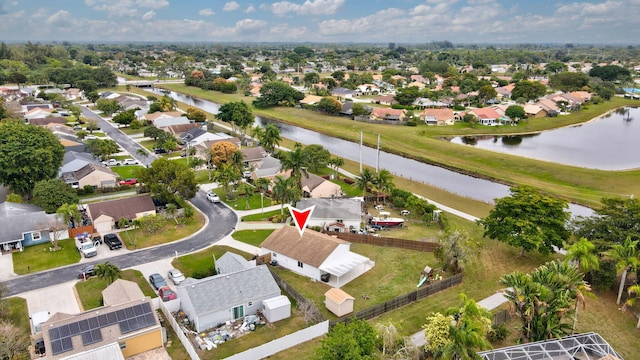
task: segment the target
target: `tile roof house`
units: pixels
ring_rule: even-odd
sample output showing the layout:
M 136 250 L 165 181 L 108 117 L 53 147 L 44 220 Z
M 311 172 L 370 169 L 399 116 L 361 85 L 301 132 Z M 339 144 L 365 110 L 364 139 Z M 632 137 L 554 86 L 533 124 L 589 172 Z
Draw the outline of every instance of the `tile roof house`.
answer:
M 357 230 L 361 228 L 362 216 L 362 202 L 352 198 L 307 198 L 299 200 L 296 204 L 297 209 L 305 209 L 315 205 L 315 207 L 308 221 L 308 227 L 318 226 L 329 231 L 348 232 L 351 230 Z
M 58 224 L 63 223 L 58 214 L 47 214 L 40 208 L 32 205 L 7 202 L 0 203 L 0 238 L 0 251 L 10 251 L 14 249 L 20 249 L 26 246 L 34 245 L 49 242 L 54 237 L 50 230 L 52 224 Z M 67 229 L 58 231 L 58 239 L 68 238 Z
M 322 281 L 333 287 L 341 287 L 363 274 L 375 266 L 375 262 L 366 257 L 350 251 L 350 243 L 328 235 L 307 229 L 300 235 L 297 228 L 292 226 L 286 226 L 276 230 L 267 237 L 261 245 L 263 253 L 271 253 L 272 260 L 276 260 L 278 265 L 286 268 L 296 273 L 310 278 L 317 281 Z
M 331 95 L 338 98 L 339 99 L 349 99 L 354 97 L 358 95 L 356 91 L 340 87 L 335 87 L 337 88 L 332 89 Z
M 300 100 L 300 104 L 303 105 L 314 105 L 321 101 L 323 98 L 322 96 L 312 95 L 306 95 L 304 99 Z
M 403 109 L 381 108 L 374 108 L 371 113 L 369 117 L 372 120 L 378 120 L 399 121 L 403 121 L 406 116 L 407 110 Z
M 185 132 L 191 129 L 195 128 L 199 128 L 202 126 L 196 123 L 188 123 L 190 124 L 171 125 L 163 128 L 161 129 L 171 134 L 176 137 L 178 137 Z
M 152 305 L 151 298 L 143 296 L 134 300 L 126 301 L 110 300 L 108 305 L 76 314 L 57 313 L 41 325 L 43 330 L 42 334 L 47 352 L 47 359 L 57 360 L 66 359 L 94 359 L 98 356 L 110 356 L 103 351 L 95 353 L 97 349 L 102 349 L 114 343 L 120 351 L 122 357 L 130 357 L 162 346 L 162 328 Z M 121 358 L 115 353 L 115 359 Z
M 114 173 L 110 168 L 93 163 L 88 163 L 76 171 L 61 173 L 61 179 L 74 188 L 83 188 L 86 186 L 91 186 L 95 188 L 102 188 L 115 187 L 118 174 Z
M 398 103 L 393 95 L 382 95 L 380 96 L 376 96 L 372 101 L 373 103 L 390 106 Z
M 308 172 L 308 176 L 302 175 L 301 182 L 303 194 L 304 197 L 317 198 L 322 198 L 337 197 L 342 195 L 342 191 L 340 186 L 315 174 L 309 173 Z
M 533 104 L 524 104 L 523 108 L 528 119 L 529 118 L 538 118 L 545 117 L 547 116 L 547 112 L 544 108 L 539 105 Z
M 120 218 L 124 218 L 130 221 L 144 216 L 157 214 L 153 201 L 149 195 L 143 195 L 120 199 L 87 204 L 87 210 L 97 232 L 104 233 L 111 232 Z
M 213 276 L 197 280 L 192 278 L 187 279 L 177 286 L 177 293 L 180 300 L 180 306 L 192 323 L 196 331 L 201 332 L 229 321 L 233 321 L 248 315 L 255 315 L 258 310 L 262 310 L 262 301 L 282 295 L 281 291 L 266 265 L 260 265 L 228 273 Z
M 515 84 L 508 84 L 508 85 L 500 87 L 496 87 L 495 89 L 497 93 L 497 97 L 500 98 L 510 98 L 512 92 L 515 87 Z
M 31 118 L 27 119 L 28 123 L 33 125 L 40 126 L 45 126 L 52 123 L 62 125 L 66 124 L 66 120 L 64 117 L 54 116 L 47 116 L 49 117 L 35 118 Z
M 560 109 L 555 102 L 549 99 L 539 99 L 537 103 L 535 104 L 541 107 L 547 112 L 547 116 L 552 117 L 553 117 L 557 116 L 560 111 Z
M 428 125 L 437 125 L 441 126 L 448 125 L 453 125 L 455 122 L 453 110 L 449 108 L 426 108 L 420 116 L 424 121 Z
M 490 126 L 499 125 L 502 123 L 500 121 L 501 115 L 492 108 L 486 107 L 488 108 L 475 108 L 467 112 L 472 114 L 478 118 L 478 123 L 482 125 Z

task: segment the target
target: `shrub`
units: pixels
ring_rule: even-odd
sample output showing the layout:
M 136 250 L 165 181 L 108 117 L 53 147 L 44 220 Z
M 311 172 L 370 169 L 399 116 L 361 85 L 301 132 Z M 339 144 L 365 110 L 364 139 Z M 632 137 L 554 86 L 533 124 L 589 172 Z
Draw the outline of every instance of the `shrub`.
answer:
M 83 193 L 86 195 L 94 194 L 95 192 L 95 188 L 91 185 L 85 185 L 83 188 Z
M 415 127 L 418 125 L 417 121 L 414 119 L 407 121 L 406 125 L 408 126 Z
M 495 324 L 490 328 L 492 329 L 487 332 L 487 338 L 491 343 L 495 343 L 504 340 L 509 334 L 509 332 L 504 324 Z

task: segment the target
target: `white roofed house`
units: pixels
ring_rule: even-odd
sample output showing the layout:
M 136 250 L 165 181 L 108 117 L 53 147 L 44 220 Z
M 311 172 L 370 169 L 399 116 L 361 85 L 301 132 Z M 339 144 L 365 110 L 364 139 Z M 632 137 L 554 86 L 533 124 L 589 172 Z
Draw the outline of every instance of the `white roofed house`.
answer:
M 271 260 L 275 260 L 277 264 L 303 276 L 305 276 L 317 281 L 322 281 L 333 287 L 341 287 L 363 274 L 375 266 L 375 262 L 368 258 L 350 251 L 350 243 L 331 236 L 307 229 L 300 235 L 297 228 L 292 226 L 286 226 L 276 230 L 265 239 L 261 245 L 263 253 L 271 253 Z
M 307 198 L 301 200 L 296 203 L 297 209 L 305 209 L 315 205 L 315 207 L 309 218 L 308 223 L 308 227 L 320 227 L 329 231 L 344 232 L 348 232 L 353 229 L 357 230 L 360 229 L 362 220 L 362 202 L 352 198 Z

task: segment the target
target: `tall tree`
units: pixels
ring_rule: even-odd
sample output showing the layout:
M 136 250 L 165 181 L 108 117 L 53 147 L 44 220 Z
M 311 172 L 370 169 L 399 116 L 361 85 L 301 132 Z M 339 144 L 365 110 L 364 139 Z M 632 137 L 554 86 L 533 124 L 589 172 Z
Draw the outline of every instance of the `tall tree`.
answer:
M 294 178 L 299 192 L 302 193 L 302 176 L 308 177 L 309 158 L 309 156 L 303 149 L 301 143 L 296 143 L 292 151 L 279 151 L 279 158 L 281 162 L 281 169 L 284 171 L 291 170 L 291 177 Z
M 60 215 L 63 219 L 69 228 L 70 227 L 78 227 L 78 223 L 81 217 L 77 204 L 71 204 L 63 203 L 55 212 Z M 73 226 L 71 225 L 73 220 Z
M 98 264 L 95 267 L 95 273 L 100 279 L 105 279 L 109 285 L 114 281 L 120 277 L 121 271 L 117 266 L 109 262 Z
M 135 113 L 136 109 L 131 109 L 126 111 L 119 113 L 112 118 L 112 121 L 118 124 L 124 125 L 127 126 L 131 124 L 136 118 Z
M 29 359 L 29 354 L 28 349 L 30 345 L 30 341 L 29 334 L 24 331 L 20 328 L 16 326 L 11 322 L 3 318 L 0 322 L 0 359 L 7 359 L 11 360 L 16 359 Z
M 484 236 L 504 242 L 513 246 L 522 248 L 520 256 L 524 256 L 525 251 L 537 251 L 543 254 L 555 252 L 555 248 L 562 248 L 564 241 L 569 238 L 569 233 L 564 224 L 569 220 L 569 213 L 564 210 L 568 207 L 566 201 L 543 194 L 531 187 L 524 186 L 510 188 L 511 196 L 495 200 L 495 206 L 487 217 L 478 221 L 484 228 Z
M 344 159 L 340 157 L 335 157 L 337 158 L 331 158 L 328 163 L 328 164 L 334 171 L 334 175 L 337 179 L 339 173 L 339 169 L 344 165 Z
M 383 193 L 388 195 L 395 187 L 392 174 L 386 169 L 380 169 L 374 176 L 373 185 L 377 194 L 381 194 Z
M 477 242 L 464 231 L 458 229 L 454 229 L 446 232 L 440 239 L 441 248 L 436 253 L 444 264 L 444 269 L 445 269 L 451 266 L 456 273 L 461 271 L 464 266 L 476 259 L 481 245 Z
M 367 191 L 373 186 L 375 179 L 375 175 L 368 168 L 364 168 L 362 172 L 356 177 L 354 185 L 362 191 L 364 197 Z
M 95 158 L 98 158 L 102 160 L 107 160 L 114 154 L 120 151 L 120 147 L 118 145 L 114 140 L 108 139 L 91 139 L 86 142 L 85 149 L 89 150 Z
M 585 238 L 580 238 L 580 240 L 570 246 L 567 250 L 565 257 L 566 260 L 571 261 L 575 261 L 580 269 L 585 274 L 593 270 L 599 270 L 599 258 L 596 251 L 596 246 L 587 239 Z
M 198 187 L 194 172 L 189 169 L 186 165 L 178 162 L 168 160 L 164 158 L 159 158 L 153 162 L 149 168 L 140 169 L 138 173 L 138 180 L 149 187 L 150 191 L 159 199 L 167 203 L 176 202 L 176 198 L 189 199 L 195 195 Z
M 365 320 L 354 319 L 346 323 L 339 323 L 322 339 L 319 347 L 316 351 L 316 358 L 323 360 L 361 360 L 372 359 L 378 344 L 378 339 L 374 328 Z
M 264 127 L 264 132 L 258 135 L 258 139 L 262 147 L 267 151 L 274 154 L 275 149 L 279 144 L 281 140 L 280 131 L 278 127 L 274 124 L 270 123 Z
M 535 100 L 545 95 L 546 93 L 546 86 L 538 82 L 524 80 L 517 83 L 512 91 L 511 97 L 514 99 L 521 98 L 528 100 Z
M 330 152 L 321 145 L 317 144 L 312 144 L 303 148 L 303 152 L 306 153 L 307 161 L 309 164 L 309 166 L 313 172 L 317 172 L 320 169 L 326 167 L 331 155 Z
M 587 238 L 597 246 L 599 251 L 603 252 L 609 249 L 612 244 L 623 244 L 628 237 L 632 240 L 640 240 L 640 199 L 634 198 L 604 198 L 601 200 L 602 206 L 596 208 L 593 215 L 588 217 L 580 217 L 572 221 L 572 231 L 578 236 Z
M 284 203 L 292 203 L 296 200 L 300 198 L 301 194 L 296 183 L 294 178 L 292 177 L 285 178 L 281 176 L 276 176 L 273 181 L 272 190 L 272 196 L 274 200 L 280 202 L 281 206 L 281 214 L 285 213 L 284 212 Z
M 640 254 L 638 251 L 638 240 L 632 241 L 630 237 L 628 237 L 623 244 L 614 244 L 606 254 L 616 262 L 616 269 L 621 275 L 621 279 L 616 303 L 619 305 L 621 302 L 622 294 L 626 281 L 628 271 L 637 269 L 640 262 Z
M 77 204 L 78 200 L 77 191 L 60 179 L 50 179 L 41 181 L 35 184 L 33 191 L 33 203 L 38 206 L 42 207 L 46 213 L 54 213 L 64 204 Z
M 260 91 L 260 96 L 252 103 L 257 107 L 288 106 L 294 106 L 301 100 L 304 98 L 304 94 L 294 89 L 286 83 L 274 81 L 275 82 L 270 82 L 263 85 Z
M 25 124 L 21 122 L 8 121 L 0 123 L 0 182 L 11 189 L 11 191 L 25 195 L 30 193 L 37 182 L 56 177 L 59 168 L 62 164 L 64 153 L 64 148 L 55 135 L 45 128 Z
M 242 101 L 237 102 L 230 102 L 220 106 L 219 111 L 215 118 L 231 124 L 235 129 L 239 129 L 243 136 L 244 136 L 247 127 L 250 127 L 254 120 L 254 115 L 246 102 Z
M 629 307 L 633 307 L 640 298 L 640 284 L 634 284 L 627 289 L 628 293 L 628 297 L 623 307 L 623 311 L 627 311 Z M 636 326 L 638 328 L 640 328 L 640 318 L 639 316 L 638 322 Z

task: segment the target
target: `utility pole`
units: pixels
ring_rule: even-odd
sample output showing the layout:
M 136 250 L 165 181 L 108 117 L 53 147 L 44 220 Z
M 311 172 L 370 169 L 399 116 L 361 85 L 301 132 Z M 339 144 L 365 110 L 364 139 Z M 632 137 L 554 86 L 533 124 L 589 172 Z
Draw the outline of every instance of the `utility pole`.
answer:
M 360 143 L 359 164 L 359 171 L 361 174 L 363 170 L 362 165 L 362 156 L 363 138 L 363 133 L 361 129 L 360 136 Z

